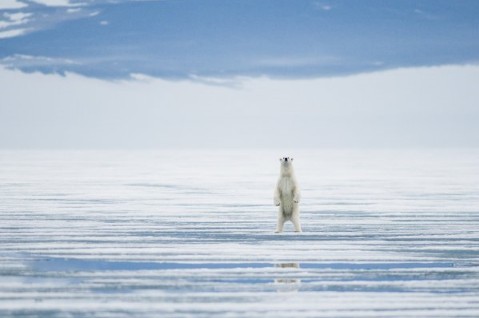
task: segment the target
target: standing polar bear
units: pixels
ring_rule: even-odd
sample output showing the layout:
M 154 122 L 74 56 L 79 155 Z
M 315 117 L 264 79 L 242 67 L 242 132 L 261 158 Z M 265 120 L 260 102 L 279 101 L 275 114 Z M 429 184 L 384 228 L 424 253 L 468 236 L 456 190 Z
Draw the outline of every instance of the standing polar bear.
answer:
M 289 220 L 293 223 L 296 232 L 302 232 L 300 221 L 299 205 L 300 197 L 300 190 L 294 174 L 294 170 L 292 164 L 293 158 L 285 157 L 280 159 L 281 164 L 280 171 L 280 175 L 275 189 L 274 198 L 274 205 L 279 206 L 276 233 L 281 233 L 283 230 L 284 223 Z

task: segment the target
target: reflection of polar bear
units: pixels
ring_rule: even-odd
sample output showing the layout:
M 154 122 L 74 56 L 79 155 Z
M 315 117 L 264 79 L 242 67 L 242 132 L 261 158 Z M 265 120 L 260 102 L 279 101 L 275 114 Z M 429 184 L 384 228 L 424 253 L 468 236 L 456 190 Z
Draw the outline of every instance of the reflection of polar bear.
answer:
M 299 272 L 298 270 L 300 267 L 298 263 L 279 263 L 274 266 L 279 269 L 285 269 L 278 272 L 279 277 L 274 280 L 275 285 L 278 292 L 289 292 L 298 291 L 300 287 L 301 283 L 301 279 L 297 278 Z
M 294 173 L 292 164 L 293 158 L 285 157 L 280 159 L 281 164 L 280 175 L 275 191 L 274 198 L 274 204 L 279 207 L 276 233 L 282 232 L 283 230 L 284 223 L 288 220 L 292 221 L 296 232 L 302 232 L 299 216 L 299 208 L 300 192 Z

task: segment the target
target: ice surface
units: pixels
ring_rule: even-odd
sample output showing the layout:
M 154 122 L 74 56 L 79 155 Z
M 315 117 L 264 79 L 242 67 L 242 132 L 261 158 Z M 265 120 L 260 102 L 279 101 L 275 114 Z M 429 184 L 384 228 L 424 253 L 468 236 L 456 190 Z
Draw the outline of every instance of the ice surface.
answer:
M 281 152 L 261 150 L 209 151 L 186 151 L 0 151 L 0 317 L 63 317 L 408 317 L 479 317 L 479 150 L 338 150 Z M 302 189 L 301 209 L 304 233 L 294 234 L 290 223 L 283 234 L 274 234 L 276 213 L 272 198 L 279 167 L 278 158 L 287 155 L 295 157 L 296 173 Z

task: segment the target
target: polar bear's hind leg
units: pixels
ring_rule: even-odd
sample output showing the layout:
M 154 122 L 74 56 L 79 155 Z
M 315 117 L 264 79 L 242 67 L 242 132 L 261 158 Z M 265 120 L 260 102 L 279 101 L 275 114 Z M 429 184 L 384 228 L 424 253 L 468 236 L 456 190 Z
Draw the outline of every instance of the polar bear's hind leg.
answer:
M 294 206 L 292 215 L 291 220 L 294 226 L 295 230 L 295 232 L 302 232 L 299 213 L 299 207 L 296 203 Z
M 282 207 L 280 205 L 278 213 L 277 227 L 275 231 L 275 233 L 279 233 L 283 232 L 284 223 L 286 222 L 286 219 L 285 219 Z

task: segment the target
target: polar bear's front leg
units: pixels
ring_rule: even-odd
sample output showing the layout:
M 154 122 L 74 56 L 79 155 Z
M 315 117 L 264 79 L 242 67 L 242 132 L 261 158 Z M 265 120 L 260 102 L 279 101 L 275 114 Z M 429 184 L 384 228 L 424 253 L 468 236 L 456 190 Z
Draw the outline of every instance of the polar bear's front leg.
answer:
M 299 203 L 300 199 L 300 191 L 298 187 L 295 187 L 293 191 L 293 199 L 294 203 Z
M 275 206 L 279 206 L 280 204 L 280 193 L 278 187 L 275 188 L 274 197 L 274 204 Z

